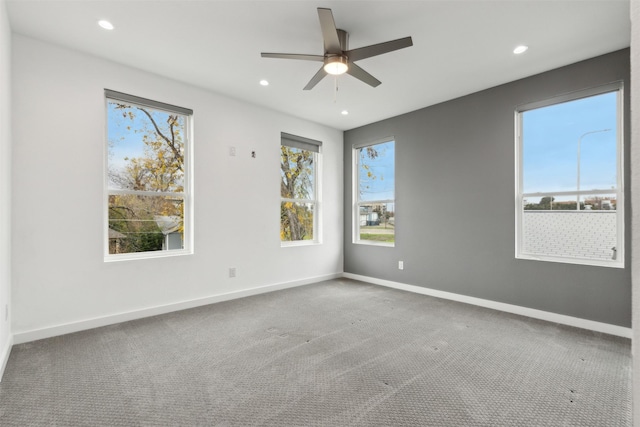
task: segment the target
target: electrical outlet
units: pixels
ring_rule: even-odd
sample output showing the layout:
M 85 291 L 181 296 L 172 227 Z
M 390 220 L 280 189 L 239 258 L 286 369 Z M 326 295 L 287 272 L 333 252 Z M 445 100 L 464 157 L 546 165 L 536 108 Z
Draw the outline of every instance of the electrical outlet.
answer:
M 404 265 L 403 261 L 399 261 L 398 264 L 398 268 L 399 270 L 403 270 L 404 269 Z
M 229 276 L 229 278 L 235 278 L 236 276 L 236 269 L 235 267 L 231 267 L 228 272 Z
M 230 146 L 229 149 L 229 156 L 236 156 L 236 147 L 232 146 Z

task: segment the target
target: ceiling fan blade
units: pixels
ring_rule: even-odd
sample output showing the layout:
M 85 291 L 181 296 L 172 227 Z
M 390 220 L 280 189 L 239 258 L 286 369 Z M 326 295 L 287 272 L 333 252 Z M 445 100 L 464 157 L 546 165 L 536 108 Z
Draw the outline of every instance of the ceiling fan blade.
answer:
M 331 9 L 323 8 L 318 8 L 318 12 L 320 24 L 323 36 L 324 46 L 325 53 L 340 54 L 342 53 L 340 42 Z
M 299 60 L 318 61 L 322 62 L 324 60 L 324 56 L 318 55 L 295 54 L 279 53 L 261 53 L 261 57 L 266 58 L 291 59 Z
M 412 46 L 413 44 L 411 36 L 399 39 L 377 44 L 355 49 L 345 52 L 350 61 L 355 61 L 379 55 L 404 48 Z
M 350 62 L 348 67 L 347 73 L 356 78 L 368 84 L 373 87 L 376 87 L 382 83 L 380 81 L 364 70 L 360 67 L 355 64 Z
M 304 90 L 309 90 L 311 89 L 324 78 L 327 74 L 323 67 L 320 68 L 320 69 L 312 78 L 304 88 Z

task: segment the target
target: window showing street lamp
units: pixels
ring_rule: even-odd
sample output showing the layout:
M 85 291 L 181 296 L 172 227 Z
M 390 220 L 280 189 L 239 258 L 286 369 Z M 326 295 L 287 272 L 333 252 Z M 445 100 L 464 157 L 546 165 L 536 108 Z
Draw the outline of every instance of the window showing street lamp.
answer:
M 517 155 L 516 175 L 517 189 L 516 215 L 517 219 L 516 256 L 521 258 L 606 266 L 623 267 L 624 200 L 622 166 L 622 86 L 615 84 L 524 106 L 518 110 Z

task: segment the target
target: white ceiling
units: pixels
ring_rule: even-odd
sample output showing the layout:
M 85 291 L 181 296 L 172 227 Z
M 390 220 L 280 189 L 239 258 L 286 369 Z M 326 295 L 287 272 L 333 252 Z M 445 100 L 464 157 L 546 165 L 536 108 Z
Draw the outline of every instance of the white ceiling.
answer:
M 630 42 L 629 0 L 581 0 L 437 1 L 328 1 L 292 0 L 288 1 L 150 0 L 6 0 L 13 32 L 44 40 L 192 84 L 222 94 L 344 130 L 350 129 L 629 46 Z M 334 77 L 326 78 L 310 91 L 301 90 L 319 68 L 320 63 L 260 58 L 260 52 L 323 54 L 322 37 L 316 7 L 332 8 L 337 28 L 349 31 L 351 49 L 412 35 L 415 46 L 357 62 L 360 66 L 383 82 L 374 89 L 346 74 L 337 79 L 339 89 L 336 97 Z M 97 26 L 98 19 L 109 19 L 117 28 L 109 32 Z M 511 50 L 521 43 L 531 47 L 524 55 L 515 56 Z M 261 78 L 271 82 L 268 87 L 259 86 Z M 346 117 L 339 113 L 345 109 L 350 112 Z

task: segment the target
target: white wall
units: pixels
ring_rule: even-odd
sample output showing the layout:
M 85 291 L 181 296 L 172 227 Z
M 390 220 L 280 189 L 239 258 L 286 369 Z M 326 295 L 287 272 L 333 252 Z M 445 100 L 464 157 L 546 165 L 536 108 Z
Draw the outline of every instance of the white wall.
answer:
M 299 284 L 340 274 L 343 268 L 342 193 L 342 132 L 221 96 L 168 79 L 14 34 L 13 86 L 14 90 L 13 203 L 13 289 L 15 342 L 19 342 L 216 300 L 221 295 L 239 296 L 251 288 Z M 195 255 L 187 256 L 107 263 L 103 262 L 103 160 L 105 121 L 103 92 L 105 88 L 194 109 Z M 281 248 L 279 238 L 279 148 L 281 131 L 323 141 L 323 245 Z M 228 278 L 228 267 L 237 267 L 237 278 Z M 230 158 L 228 146 L 236 146 L 237 155 Z M 251 158 L 251 150 L 257 151 L 257 158 Z
M 0 0 L 0 379 L 10 351 L 12 335 L 10 326 L 11 298 L 11 33 L 6 8 L 5 0 Z M 9 318 L 5 317 L 9 310 Z
M 631 126 L 632 130 L 631 139 L 631 173 L 632 217 L 632 322 L 633 336 L 632 343 L 633 365 L 633 421 L 635 426 L 640 426 L 640 144 L 640 5 L 638 1 L 630 1 L 631 29 Z

